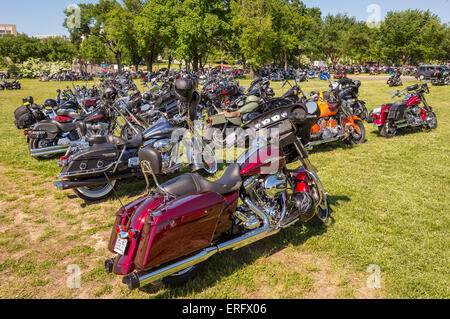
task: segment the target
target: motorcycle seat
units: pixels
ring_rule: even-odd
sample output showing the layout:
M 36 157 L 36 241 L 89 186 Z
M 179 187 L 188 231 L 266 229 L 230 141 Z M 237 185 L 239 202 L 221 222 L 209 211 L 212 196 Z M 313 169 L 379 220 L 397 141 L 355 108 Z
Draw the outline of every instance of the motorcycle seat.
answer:
M 60 116 L 64 116 L 69 117 L 76 120 L 81 120 L 85 117 L 72 110 L 68 109 L 61 109 L 57 111 L 57 114 Z
M 168 181 L 160 186 L 164 189 L 164 190 L 178 197 L 184 195 L 208 192 L 215 192 L 221 195 L 229 194 L 238 191 L 242 184 L 242 179 L 240 173 L 240 165 L 236 163 L 232 163 L 227 169 L 221 178 L 216 181 L 209 181 L 198 174 L 192 173 L 184 174 Z
M 120 137 L 114 136 L 114 135 L 90 137 L 86 138 L 86 140 L 89 144 L 93 146 L 94 145 L 109 144 L 119 148 L 125 147 L 129 149 L 132 148 L 139 148 L 143 142 L 143 138 L 142 134 L 138 134 L 130 140 L 126 140 Z

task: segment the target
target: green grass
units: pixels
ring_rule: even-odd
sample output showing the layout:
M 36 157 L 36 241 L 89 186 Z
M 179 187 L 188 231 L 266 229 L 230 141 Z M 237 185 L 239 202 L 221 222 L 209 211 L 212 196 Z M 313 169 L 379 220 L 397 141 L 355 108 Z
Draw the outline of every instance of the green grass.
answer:
M 319 170 L 319 175 L 329 195 L 333 214 L 329 225 L 319 229 L 296 225 L 251 246 L 217 255 L 209 260 L 198 277 L 184 286 L 176 289 L 150 286 L 130 293 L 121 283 L 121 279 L 104 273 L 101 261 L 111 256 L 106 247 L 115 213 L 121 204 L 113 199 L 88 206 L 70 192 L 59 192 L 50 184 L 59 171 L 55 160 L 39 161 L 30 158 L 24 136 L 13 124 L 13 110 L 21 105 L 22 97 L 32 95 L 38 104 L 56 95 L 55 89 L 66 87 L 66 83 L 41 83 L 36 80 L 21 80 L 23 89 L 19 91 L 0 91 L 0 182 L 3 186 L 0 196 L 0 272 L 6 280 L 0 287 L 0 298 L 30 297 L 35 298 L 47 297 L 64 298 L 82 297 L 97 298 L 104 296 L 116 298 L 370 298 L 449 298 L 450 274 L 449 270 L 450 190 L 449 150 L 450 132 L 450 91 L 448 87 L 432 87 L 428 100 L 438 114 L 438 129 L 434 131 L 411 131 L 391 139 L 382 139 L 372 125 L 366 124 L 367 143 L 353 147 L 336 143 L 315 148 L 311 153 L 311 161 Z M 385 80 L 363 80 L 360 95 L 367 103 L 369 110 L 391 101 Z M 118 193 L 124 203 L 144 193 L 144 182 L 127 181 L 119 185 Z M 67 266 L 74 263 L 82 267 L 82 288 L 66 289 Z M 368 289 L 365 282 L 371 273 L 365 272 L 370 264 L 379 265 L 381 272 L 381 289 Z M 327 88 L 327 83 L 316 80 L 300 84 L 305 92 Z M 273 82 L 277 94 L 282 93 L 279 82 Z M 249 80 L 241 80 L 241 86 L 249 86 Z

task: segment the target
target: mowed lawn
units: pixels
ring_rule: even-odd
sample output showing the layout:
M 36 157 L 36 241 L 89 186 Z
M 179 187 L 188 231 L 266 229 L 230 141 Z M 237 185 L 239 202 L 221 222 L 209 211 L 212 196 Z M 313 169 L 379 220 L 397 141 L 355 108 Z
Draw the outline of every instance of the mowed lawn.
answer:
M 389 139 L 378 136 L 376 128 L 366 123 L 367 143 L 353 147 L 340 143 L 317 147 L 311 151 L 311 161 L 318 168 L 320 177 L 330 197 L 333 218 L 326 227 L 313 228 L 297 224 L 276 235 L 239 250 L 222 253 L 207 261 L 200 275 L 183 287 L 172 289 L 152 285 L 130 293 L 121 282 L 121 278 L 104 273 L 103 261 L 111 256 L 106 248 L 115 214 L 121 204 L 114 199 L 88 205 L 69 191 L 58 191 L 52 184 L 59 171 L 55 160 L 37 161 L 30 157 L 23 133 L 14 127 L 13 110 L 21 105 L 22 98 L 31 95 L 38 104 L 56 96 L 55 90 L 72 84 L 63 82 L 40 83 L 36 80 L 21 80 L 23 89 L 19 91 L 0 91 L 0 242 L 0 298 L 449 298 L 450 216 L 450 172 L 449 168 L 450 116 L 450 87 L 432 87 L 428 99 L 438 115 L 438 129 L 434 131 L 417 130 Z M 383 80 L 363 80 L 360 94 L 370 110 L 390 101 L 389 89 Z M 117 191 L 125 203 L 144 193 L 145 184 L 140 180 L 120 183 Z M 67 288 L 72 279 L 71 264 L 81 269 L 81 288 Z M 305 92 L 327 88 L 327 82 L 316 80 L 300 84 Z M 373 288 L 374 269 L 379 269 L 381 288 Z M 279 82 L 272 84 L 278 94 L 282 93 Z M 243 80 L 240 85 L 248 86 L 249 80 Z M 221 177 L 223 169 L 214 176 Z

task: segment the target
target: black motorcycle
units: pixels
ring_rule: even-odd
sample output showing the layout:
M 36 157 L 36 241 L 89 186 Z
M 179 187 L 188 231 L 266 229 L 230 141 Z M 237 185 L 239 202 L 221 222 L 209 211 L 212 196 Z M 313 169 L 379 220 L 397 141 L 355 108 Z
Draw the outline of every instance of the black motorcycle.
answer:
M 387 80 L 387 84 L 391 87 L 403 86 L 402 79 L 401 81 L 401 76 L 402 72 L 401 71 L 397 71 Z
M 108 197 L 114 190 L 116 183 L 120 180 L 142 175 L 138 154 L 139 149 L 143 146 L 151 150 L 156 162 L 161 164 L 157 171 L 164 175 L 173 173 L 191 164 L 193 172 L 201 169 L 208 174 L 214 174 L 217 170 L 217 160 L 214 152 L 195 131 L 191 110 L 195 109 L 198 104 L 200 96 L 193 88 L 183 89 L 183 81 L 177 80 L 176 87 L 177 96 L 180 101 L 179 106 L 179 113 L 170 120 L 162 115 L 158 121 L 130 140 L 125 139 L 111 135 L 104 137 L 87 138 L 86 141 L 90 143 L 91 147 L 71 154 L 61 158 L 60 164 L 63 168 L 59 176 L 62 180 L 54 183 L 58 189 L 73 189 L 79 197 L 89 201 L 96 201 Z

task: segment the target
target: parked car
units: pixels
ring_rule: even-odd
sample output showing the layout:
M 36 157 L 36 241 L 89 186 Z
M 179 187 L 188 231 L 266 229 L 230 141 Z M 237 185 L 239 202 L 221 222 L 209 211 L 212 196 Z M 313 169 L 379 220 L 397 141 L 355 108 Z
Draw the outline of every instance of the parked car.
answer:
M 433 75 L 434 74 L 439 71 L 443 71 L 448 70 L 448 67 L 443 65 L 425 65 L 419 67 L 418 70 L 416 77 L 417 79 L 422 81 L 431 79 Z

